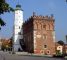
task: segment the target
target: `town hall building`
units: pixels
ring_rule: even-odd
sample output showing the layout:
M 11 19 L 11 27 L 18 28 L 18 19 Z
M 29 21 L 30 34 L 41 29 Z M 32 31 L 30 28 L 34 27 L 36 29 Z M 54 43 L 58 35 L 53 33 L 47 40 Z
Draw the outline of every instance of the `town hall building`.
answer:
M 49 16 L 40 16 L 42 15 L 39 16 L 35 14 L 37 13 L 33 12 L 33 14 L 28 20 L 24 22 L 23 27 L 23 38 L 25 46 L 26 46 L 25 51 L 30 52 L 28 53 L 42 54 L 51 55 L 55 53 L 55 31 L 54 27 L 56 27 L 54 25 L 55 21 L 53 15 Z

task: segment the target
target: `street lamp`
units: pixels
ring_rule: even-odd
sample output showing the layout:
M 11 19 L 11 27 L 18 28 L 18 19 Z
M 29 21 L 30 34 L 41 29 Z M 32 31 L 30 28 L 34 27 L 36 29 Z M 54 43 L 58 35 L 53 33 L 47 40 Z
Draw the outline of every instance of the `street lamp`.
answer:
M 67 34 L 66 36 L 66 45 L 67 43 Z

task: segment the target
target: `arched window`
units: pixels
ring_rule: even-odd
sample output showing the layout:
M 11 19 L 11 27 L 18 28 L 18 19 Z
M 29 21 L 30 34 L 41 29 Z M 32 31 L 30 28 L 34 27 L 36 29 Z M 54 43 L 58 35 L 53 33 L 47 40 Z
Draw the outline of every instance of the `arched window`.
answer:
M 19 35 L 21 35 L 21 32 L 18 32 Z
M 36 22 L 34 25 L 34 29 L 38 29 L 38 24 Z
M 47 35 L 43 34 L 43 39 L 47 39 Z
M 38 29 L 41 30 L 42 28 L 42 24 L 40 23 L 38 23 Z
M 43 27 L 46 31 L 46 25 L 43 25 Z
M 48 27 L 50 31 L 50 24 L 48 24 Z

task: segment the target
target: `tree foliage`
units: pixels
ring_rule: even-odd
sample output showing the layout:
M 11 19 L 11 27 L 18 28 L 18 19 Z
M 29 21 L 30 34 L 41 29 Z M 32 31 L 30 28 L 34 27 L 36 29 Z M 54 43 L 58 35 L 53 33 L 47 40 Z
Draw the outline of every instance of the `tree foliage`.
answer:
M 10 49 L 12 46 L 12 41 L 10 40 L 2 40 L 2 44 L 1 48 L 4 49 Z
M 59 43 L 60 45 L 64 45 L 64 42 L 61 40 L 56 43 Z
M 6 1 L 7 0 L 0 0 L 0 15 L 5 13 L 6 12 L 14 11 L 15 10 L 11 7 L 9 5 Z M 2 25 L 3 26 L 6 24 L 2 19 L 0 16 L 0 29 Z

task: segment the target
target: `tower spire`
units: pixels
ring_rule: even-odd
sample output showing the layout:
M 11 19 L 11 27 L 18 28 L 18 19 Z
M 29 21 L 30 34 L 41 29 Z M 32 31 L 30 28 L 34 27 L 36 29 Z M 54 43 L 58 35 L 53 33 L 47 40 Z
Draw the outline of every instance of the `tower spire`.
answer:
M 18 0 L 17 4 L 18 3 L 17 5 L 19 5 L 19 0 Z
M 23 21 L 23 10 L 21 9 L 21 5 L 19 4 L 19 0 L 17 0 L 17 4 L 15 10 L 15 15 L 14 28 L 14 37 L 13 35 L 14 40 L 13 38 L 14 42 L 13 43 L 14 51 L 18 51 L 19 47 L 22 51 L 22 48 L 20 44 L 20 39 L 24 40 L 23 39 L 23 30 L 20 29 L 22 29 Z M 21 38 L 21 36 L 22 36 L 22 37 Z
M 16 10 L 22 10 L 21 7 L 20 3 L 19 5 L 19 0 L 17 0 Z

